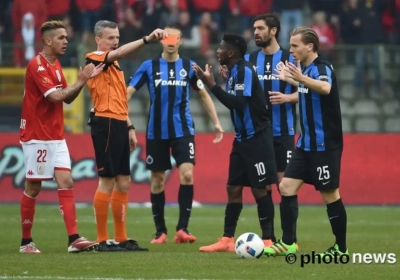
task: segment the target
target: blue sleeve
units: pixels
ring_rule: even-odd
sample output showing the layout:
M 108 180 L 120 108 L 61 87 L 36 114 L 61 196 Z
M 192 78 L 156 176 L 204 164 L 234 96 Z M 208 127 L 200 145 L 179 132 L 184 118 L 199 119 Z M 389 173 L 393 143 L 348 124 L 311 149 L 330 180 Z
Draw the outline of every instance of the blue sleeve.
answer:
M 147 70 L 151 65 L 150 61 L 148 60 L 143 62 L 129 82 L 129 86 L 130 86 L 138 90 L 146 83 L 148 79 Z
M 203 82 L 202 84 L 201 79 L 200 81 L 192 68 L 192 65 L 197 64 L 193 61 L 190 61 L 189 79 L 189 83 L 192 88 L 196 91 L 200 91 L 199 90 L 204 88 Z
M 235 95 L 238 96 L 251 97 L 252 93 L 252 86 L 253 80 L 255 73 L 253 68 L 247 67 L 246 66 L 243 68 L 238 70 L 236 74 L 235 87 L 234 86 Z
M 248 61 L 249 61 L 250 55 L 251 54 L 246 54 L 244 57 L 245 60 Z
M 332 84 L 332 69 L 328 66 L 324 64 L 316 64 L 318 65 L 314 66 L 311 72 L 311 78 L 318 80 L 328 82 L 331 86 Z

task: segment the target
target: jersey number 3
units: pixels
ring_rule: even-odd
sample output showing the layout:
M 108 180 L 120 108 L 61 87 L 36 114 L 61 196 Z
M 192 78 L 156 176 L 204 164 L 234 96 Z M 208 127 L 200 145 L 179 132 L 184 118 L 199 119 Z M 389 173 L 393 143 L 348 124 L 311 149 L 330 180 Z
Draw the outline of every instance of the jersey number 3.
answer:
M 189 143 L 189 148 L 190 158 L 193 159 L 194 157 L 195 150 L 194 149 L 194 144 L 193 143 Z
M 43 149 L 45 150 L 37 150 L 38 158 L 37 156 L 37 161 L 38 163 L 45 162 L 46 162 L 47 150 Z

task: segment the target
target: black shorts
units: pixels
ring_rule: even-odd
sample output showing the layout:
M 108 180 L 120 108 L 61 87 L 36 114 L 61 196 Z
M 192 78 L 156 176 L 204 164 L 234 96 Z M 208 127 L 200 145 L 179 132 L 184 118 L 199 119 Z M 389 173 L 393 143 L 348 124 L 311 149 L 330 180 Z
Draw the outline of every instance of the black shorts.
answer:
M 264 188 L 268 185 L 277 183 L 278 180 L 274 154 L 272 133 L 271 128 L 267 128 L 266 130 L 245 141 L 241 142 L 234 140 L 232 150 L 230 156 L 228 185 L 233 186 L 247 186 L 253 188 Z
M 129 132 L 127 126 L 127 122 L 115 119 L 95 116 L 90 121 L 92 139 L 95 152 L 96 162 L 99 176 L 112 178 L 118 175 L 130 175 L 130 157 L 129 136 Z
M 284 172 L 291 157 L 295 147 L 295 137 L 290 135 L 286 136 L 282 136 L 274 137 L 274 147 L 275 159 L 277 168 L 277 172 Z
M 284 177 L 302 180 L 306 183 L 314 186 L 316 190 L 323 191 L 335 189 L 339 187 L 340 179 L 342 149 L 338 149 L 319 152 L 307 152 L 302 149 L 296 148 L 290 161 L 286 169 Z
M 195 147 L 194 136 L 187 136 L 173 139 L 146 139 L 146 166 L 148 170 L 155 171 L 164 171 L 172 169 L 171 158 L 171 152 L 172 150 L 172 155 L 176 162 L 176 166 L 180 167 L 179 166 L 184 163 L 188 163 L 195 164 Z

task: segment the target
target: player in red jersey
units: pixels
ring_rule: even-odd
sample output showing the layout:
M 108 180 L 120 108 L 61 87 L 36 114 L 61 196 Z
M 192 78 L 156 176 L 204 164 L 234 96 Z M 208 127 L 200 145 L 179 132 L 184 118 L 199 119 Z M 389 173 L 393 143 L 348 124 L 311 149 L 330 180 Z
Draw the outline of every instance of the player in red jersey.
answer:
M 97 243 L 89 241 L 78 234 L 76 212 L 71 174 L 70 158 L 64 135 L 63 102 L 70 103 L 76 98 L 87 81 L 102 71 L 103 65 L 96 67 L 92 64 L 79 71 L 77 83 L 68 87 L 57 57 L 64 54 L 67 46 L 67 33 L 61 21 L 50 21 L 44 23 L 41 27 L 42 38 L 44 45 L 43 51 L 30 61 L 26 70 L 25 87 L 20 128 L 20 139 L 23 149 L 26 172 L 26 186 L 21 202 L 22 241 L 20 248 L 20 253 L 40 253 L 33 242 L 31 234 L 34 219 L 36 198 L 41 190 L 41 182 L 55 178 L 58 185 L 59 207 L 65 223 L 69 238 L 68 245 L 68 252 L 80 252 L 94 248 Z

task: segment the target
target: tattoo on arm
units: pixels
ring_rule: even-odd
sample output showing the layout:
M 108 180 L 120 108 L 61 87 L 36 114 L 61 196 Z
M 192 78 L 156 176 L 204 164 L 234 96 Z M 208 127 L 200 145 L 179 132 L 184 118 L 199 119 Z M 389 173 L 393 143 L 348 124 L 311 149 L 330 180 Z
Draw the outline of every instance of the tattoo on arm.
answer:
M 84 85 L 80 85 L 79 83 L 75 83 L 75 84 L 59 91 L 59 93 L 63 95 L 63 99 L 65 103 L 69 104 L 73 102 L 79 94 L 82 89 Z

